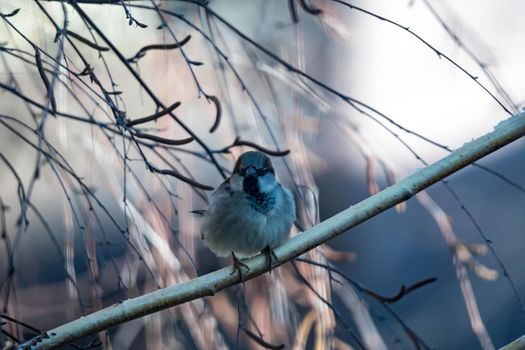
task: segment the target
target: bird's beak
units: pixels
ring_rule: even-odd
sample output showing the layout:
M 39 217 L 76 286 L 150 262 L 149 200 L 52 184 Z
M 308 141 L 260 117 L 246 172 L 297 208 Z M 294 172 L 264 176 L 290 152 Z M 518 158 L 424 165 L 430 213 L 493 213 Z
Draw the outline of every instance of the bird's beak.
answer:
M 257 171 L 252 167 L 248 167 L 245 171 L 245 177 L 256 177 L 257 173 Z

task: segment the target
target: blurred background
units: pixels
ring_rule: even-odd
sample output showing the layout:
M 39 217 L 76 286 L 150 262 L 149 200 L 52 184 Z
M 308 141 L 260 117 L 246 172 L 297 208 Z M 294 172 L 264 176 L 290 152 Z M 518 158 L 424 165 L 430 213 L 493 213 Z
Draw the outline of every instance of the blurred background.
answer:
M 295 193 L 300 227 L 307 228 L 351 206 L 494 128 L 499 122 L 520 111 L 524 101 L 523 5 L 519 0 L 477 2 L 472 0 L 337 1 L 333 0 L 299 1 L 90 1 L 68 4 L 57 1 L 0 1 L 0 272 L 1 342 L 22 340 L 114 303 L 196 277 L 231 263 L 228 259 L 217 259 L 201 240 L 199 217 L 190 211 L 205 209 L 210 191 L 229 176 L 236 156 L 255 147 L 271 154 L 280 179 Z M 499 348 L 525 333 L 524 217 L 525 199 L 525 143 L 519 140 L 406 202 L 372 219 L 302 257 L 240 287 L 132 321 L 74 344 L 107 349 L 254 349 L 282 345 L 288 349 L 454 349 Z M 393 301 L 402 286 L 408 287 L 422 281 L 431 282 Z

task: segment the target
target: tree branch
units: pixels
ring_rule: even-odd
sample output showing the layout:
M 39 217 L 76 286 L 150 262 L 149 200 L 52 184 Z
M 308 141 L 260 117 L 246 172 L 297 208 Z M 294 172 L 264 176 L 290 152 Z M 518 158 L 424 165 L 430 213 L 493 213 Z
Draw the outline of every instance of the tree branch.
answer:
M 417 193 L 479 159 L 525 135 L 525 111 L 498 124 L 493 131 L 464 145 L 447 156 L 429 166 L 418 171 L 399 182 L 322 222 L 291 239 L 275 249 L 278 261 L 274 268 L 324 243 L 363 222 L 412 197 Z M 241 283 L 238 274 L 231 274 L 232 267 L 227 267 L 200 277 L 162 289 L 125 301 L 63 325 L 36 337 L 19 346 L 19 348 L 48 349 L 69 343 L 75 340 L 130 320 L 164 309 L 206 296 L 211 296 L 215 293 L 228 287 Z M 243 280 L 252 279 L 268 271 L 265 256 L 257 256 L 244 261 L 249 268 L 243 271 Z
M 525 350 L 525 335 L 524 335 L 519 338 L 508 344 L 500 348 L 499 350 Z

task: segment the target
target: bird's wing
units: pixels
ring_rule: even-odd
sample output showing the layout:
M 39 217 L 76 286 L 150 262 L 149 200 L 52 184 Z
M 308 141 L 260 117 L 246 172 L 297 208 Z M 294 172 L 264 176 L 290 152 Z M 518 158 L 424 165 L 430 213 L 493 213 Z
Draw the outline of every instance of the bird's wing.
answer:
M 225 197 L 231 197 L 233 193 L 230 183 L 231 178 L 227 178 L 213 193 L 210 199 L 210 205 L 211 205 L 225 199 L 223 198 Z
M 230 186 L 230 179 L 232 178 L 227 178 L 212 194 L 210 200 L 209 207 L 213 212 L 213 206 L 215 206 L 219 203 L 226 197 L 230 198 L 233 193 Z M 206 215 L 209 210 L 195 210 L 190 212 L 202 217 L 206 220 Z M 201 229 L 201 238 L 204 239 L 204 234 Z

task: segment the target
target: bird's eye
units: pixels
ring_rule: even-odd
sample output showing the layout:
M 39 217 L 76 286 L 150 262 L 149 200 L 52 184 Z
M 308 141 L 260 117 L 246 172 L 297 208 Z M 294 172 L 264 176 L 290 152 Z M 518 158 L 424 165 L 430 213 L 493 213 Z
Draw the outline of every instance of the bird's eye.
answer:
M 272 166 L 268 166 L 263 168 L 263 173 L 268 173 L 275 174 L 274 170 Z

